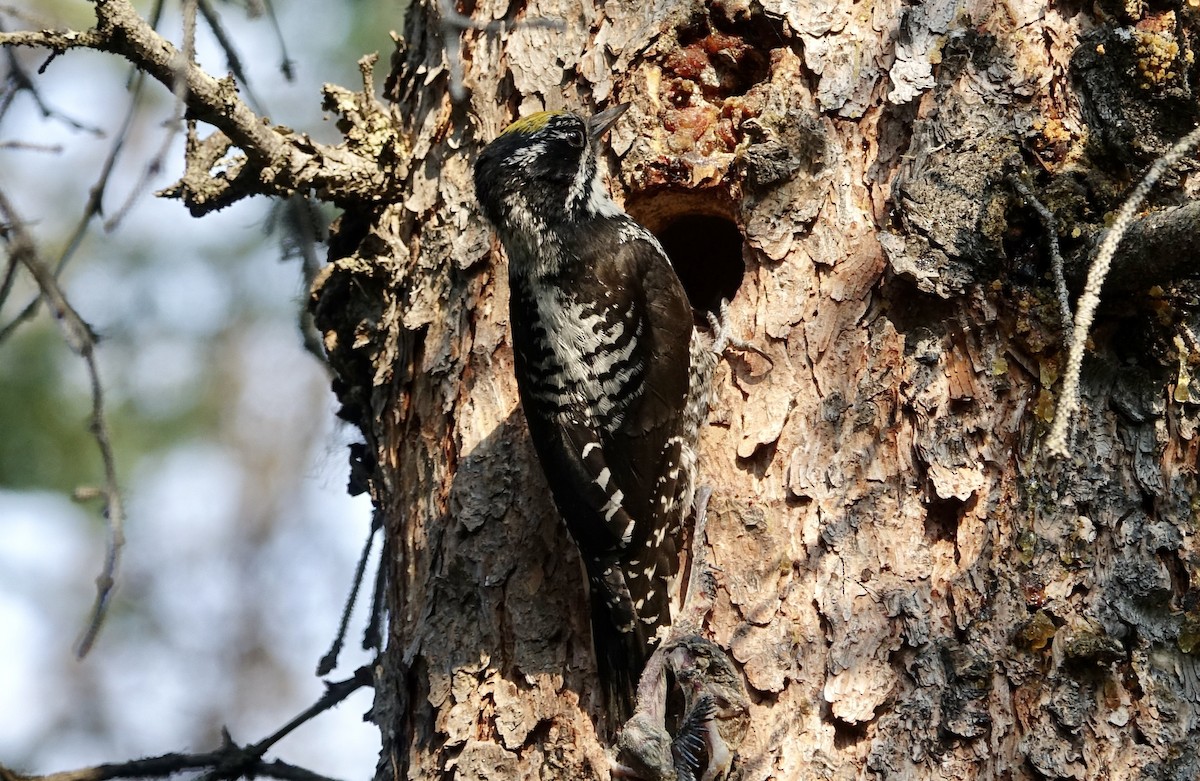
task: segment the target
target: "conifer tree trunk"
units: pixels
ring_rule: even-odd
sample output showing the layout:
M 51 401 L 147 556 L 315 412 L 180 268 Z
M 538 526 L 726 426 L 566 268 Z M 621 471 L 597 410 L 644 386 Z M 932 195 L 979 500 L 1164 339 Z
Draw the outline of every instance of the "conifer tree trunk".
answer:
M 750 726 L 733 767 L 735 779 L 1200 778 L 1200 587 L 1195 533 L 1198 400 L 1191 386 L 1196 300 L 1191 283 L 1145 267 L 1108 289 L 1086 370 L 1072 460 L 1055 462 L 1041 454 L 1065 346 L 1041 220 L 1008 179 L 1017 176 L 1056 214 L 1070 280 L 1078 279 L 1091 244 L 1139 171 L 1196 121 L 1195 11 L 1173 4 L 954 3 L 606 2 L 481 0 L 458 5 L 476 21 L 515 20 L 503 30 L 462 32 L 463 102 L 451 100 L 447 40 L 459 35 L 427 0 L 412 7 L 389 89 L 412 156 L 395 162 L 408 187 L 405 202 L 343 215 L 314 298 L 347 412 L 368 438 L 361 465 L 386 529 L 388 633 L 373 718 L 385 736 L 378 779 L 606 779 L 583 577 L 529 443 L 513 380 L 506 260 L 474 201 L 471 173 L 477 151 L 516 117 L 542 108 L 592 111 L 623 100 L 634 105 L 610 135 L 614 197 L 662 239 L 699 310 L 729 297 L 733 332 L 762 352 L 729 351 L 716 372 L 717 401 L 700 443 L 700 482 L 714 489 L 702 551 L 717 572 L 718 595 L 702 629 L 734 658 L 751 694 Z M 1157 202 L 1191 192 L 1180 176 Z M 558 19 L 561 30 L 527 23 Z

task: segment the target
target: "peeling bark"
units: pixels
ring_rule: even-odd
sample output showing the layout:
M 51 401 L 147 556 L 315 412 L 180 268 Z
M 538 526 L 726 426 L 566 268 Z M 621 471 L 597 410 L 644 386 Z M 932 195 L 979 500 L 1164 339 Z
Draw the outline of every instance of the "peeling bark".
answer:
M 1063 342 L 1037 221 L 1005 184 L 1013 168 L 1030 168 L 1066 239 L 1100 225 L 1132 174 L 1126 160 L 1094 143 L 1094 91 L 1071 78 L 1076 49 L 1149 29 L 1176 42 L 1177 72 L 1154 85 L 1179 90 L 1197 75 L 1187 53 L 1196 17 L 1110 19 L 1043 3 L 838 4 L 771 2 L 592 4 L 479 0 L 474 19 L 558 17 L 566 27 L 464 33 L 467 105 L 452 105 L 433 3 L 415 3 L 389 90 L 409 157 L 396 174 L 405 195 L 394 203 L 347 211 L 313 298 L 346 410 L 368 437 L 369 488 L 386 521 L 390 630 L 373 717 L 385 736 L 378 778 L 607 778 L 607 759 L 595 728 L 599 708 L 580 565 L 554 511 L 517 405 L 507 321 L 505 261 L 472 200 L 473 154 L 520 113 L 628 101 L 634 106 L 612 135 L 614 192 L 653 231 L 693 218 L 695 255 L 674 257 L 683 277 L 731 279 L 734 331 L 763 352 L 730 354 L 717 370 L 717 401 L 700 446 L 701 481 L 715 488 L 702 550 L 716 569 L 718 594 L 701 630 L 734 657 L 750 690 L 750 724 L 733 767 L 733 778 L 1197 778 L 1200 596 L 1195 521 L 1197 422 L 1187 350 L 1170 348 L 1174 329 L 1196 317 L 1186 291 L 1121 303 L 1096 334 L 1072 462 L 1048 463 L 1038 449 L 1053 407 Z M 1104 105 L 1134 127 L 1166 115 L 1126 108 L 1160 99 L 1150 88 Z M 731 223 L 745 242 L 732 256 L 708 240 Z M 688 290 L 703 307 L 721 288 Z

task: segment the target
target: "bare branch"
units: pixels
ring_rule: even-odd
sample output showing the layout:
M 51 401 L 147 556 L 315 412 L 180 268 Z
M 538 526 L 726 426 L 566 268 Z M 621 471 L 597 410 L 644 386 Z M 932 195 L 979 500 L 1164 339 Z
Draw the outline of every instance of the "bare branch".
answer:
M 3 279 L 0 279 L 0 307 L 2 307 L 11 291 L 12 287 L 15 282 L 18 266 L 18 259 L 10 253 L 4 272 Z M 0 226 L 0 233 L 3 233 L 3 226 Z
M 108 763 L 86 768 L 37 776 L 17 774 L 0 767 L 0 781 L 107 781 L 111 779 L 164 777 L 190 770 L 199 770 L 221 765 L 231 756 L 242 750 L 232 744 L 217 751 L 194 754 L 184 754 L 174 753 L 120 763 Z M 241 764 L 237 767 L 241 772 L 235 775 L 221 775 L 226 778 L 265 776 L 293 781 L 336 781 L 330 778 L 282 761 L 275 760 L 270 762 L 257 761 Z
M 141 18 L 128 0 L 95 0 L 97 26 L 87 32 L 43 30 L 0 34 L 0 45 L 45 47 L 57 53 L 81 46 L 122 56 L 169 89 L 185 91 L 188 117 L 213 125 L 244 153 L 254 174 L 241 182 L 238 194 L 290 195 L 298 190 L 317 189 L 330 201 L 365 199 L 375 200 L 384 197 L 390 174 L 374 161 L 345 145 L 337 147 L 322 146 L 303 135 L 267 123 L 240 98 L 233 78 L 216 79 L 201 69 Z M 196 214 L 211 210 L 191 201 L 191 191 L 178 187 L 165 192 L 184 199 Z M 212 190 L 223 187 L 227 178 L 220 173 L 210 174 L 207 202 L 213 203 Z
M 1088 335 L 1100 298 L 1100 292 L 1119 244 L 1134 220 L 1134 216 L 1159 178 L 1200 144 L 1200 127 L 1189 133 L 1152 164 L 1146 174 L 1122 205 L 1112 225 L 1100 246 L 1088 274 L 1084 290 L 1078 302 L 1074 327 L 1070 342 L 1063 387 L 1047 444 L 1048 453 L 1063 458 L 1068 455 L 1067 441 L 1068 429 L 1079 408 L 1079 379 Z
M 259 762 L 247 770 L 246 776 L 250 777 L 265 776 L 277 778 L 286 781 L 336 781 L 336 780 L 295 765 L 278 760 L 270 762 Z
M 195 43 L 197 0 L 183 0 L 182 4 L 183 18 L 183 43 L 182 56 L 175 62 L 175 83 L 173 87 L 173 93 L 180 107 L 186 102 L 188 86 L 186 76 L 188 68 L 196 64 L 195 53 Z M 177 113 L 182 116 L 182 110 Z
M 383 639 L 383 626 L 385 615 L 385 592 L 387 577 L 387 568 L 384 563 L 388 560 L 390 547 L 386 534 L 381 547 L 380 564 L 376 569 L 376 573 L 371 606 L 367 625 L 364 631 L 362 645 L 363 650 L 382 649 Z M 377 529 L 382 528 L 382 520 L 377 513 L 373 521 L 371 534 L 375 533 Z
M 255 162 L 268 169 L 287 170 L 292 151 L 282 136 L 261 121 L 237 95 L 236 86 L 228 79 L 215 79 L 188 60 L 186 51 L 182 52 L 152 29 L 127 0 L 96 0 L 98 22 L 96 29 L 104 36 L 92 47 L 123 56 L 177 94 L 186 94 L 189 111 L 196 118 L 220 128 Z
M 98 137 L 103 136 L 103 131 L 99 128 L 82 122 L 50 106 L 36 88 L 31 77 L 10 48 L 5 51 L 8 68 L 7 81 L 10 88 L 0 98 L 0 118 L 5 114 L 18 94 L 25 92 L 31 97 L 44 117 L 56 119 L 77 130 L 86 132 Z M 0 34 L 6 30 L 0 22 Z
M 1029 188 L 1013 173 L 1008 178 L 1009 182 L 1022 198 L 1024 198 L 1040 217 L 1046 232 L 1048 249 L 1064 333 L 1070 333 L 1073 328 L 1073 319 L 1070 307 L 1069 298 L 1064 272 L 1064 264 L 1059 245 L 1057 223 L 1052 213 L 1040 202 Z
M 99 493 L 103 497 L 108 528 L 108 538 L 103 568 L 97 579 L 97 593 L 89 621 L 77 646 L 77 653 L 81 658 L 89 651 L 103 622 L 114 587 L 124 541 L 124 509 L 118 483 L 114 456 L 104 410 L 103 390 L 95 357 L 95 338 L 90 328 L 71 305 L 59 285 L 55 276 L 38 258 L 34 243 L 5 195 L 0 192 L 0 214 L 8 223 L 8 236 L 11 254 L 34 278 L 44 299 L 61 326 L 65 341 L 72 350 L 83 358 L 89 377 L 92 400 L 91 431 L 100 451 L 104 468 L 104 487 Z
M 334 781 L 328 778 L 291 764 L 278 761 L 264 762 L 261 758 L 275 743 L 316 716 L 333 708 L 359 689 L 374 684 L 370 667 L 364 665 L 349 679 L 327 685 L 326 691 L 317 702 L 272 735 L 250 746 L 240 747 L 226 737 L 225 744 L 215 751 L 192 754 L 172 753 L 120 763 L 114 763 L 38 776 L 21 775 L 0 766 L 0 781 L 107 781 L 111 779 L 164 777 L 189 770 L 211 769 L 202 778 L 222 781 L 243 777 L 267 776 L 292 781 Z
M 113 231 L 131 210 L 134 204 L 147 189 L 151 179 L 160 173 L 171 145 L 177 135 L 182 129 L 187 97 L 186 81 L 180 78 L 174 87 L 175 113 L 166 124 L 166 132 L 158 150 L 144 168 L 139 179 L 115 214 L 104 222 L 104 231 Z M 183 18 L 183 62 L 195 65 L 195 41 L 197 0 L 184 0 L 182 4 Z M 127 119 L 132 120 L 137 103 L 132 101 Z M 161 2 L 156 9 L 155 26 L 161 11 Z M 126 124 L 122 129 L 122 138 L 130 125 Z M 139 86 L 144 82 L 139 80 Z
M 132 73 L 132 93 L 123 119 L 112 146 L 102 165 L 99 177 L 90 190 L 88 200 L 83 211 L 54 267 L 54 276 L 60 275 L 81 244 L 92 218 L 103 212 L 103 201 L 110 178 L 123 148 L 134 119 L 145 82 L 144 74 L 134 69 Z M 20 325 L 33 317 L 37 310 L 41 297 L 31 300 L 11 321 L 0 328 L 0 343 L 12 335 Z M 5 296 L 0 296 L 1 304 Z
M 73 48 L 99 48 L 104 41 L 104 37 L 96 29 L 84 32 L 65 30 L 59 31 L 51 30 L 6 32 L 0 33 L 0 45 L 47 48 L 57 53 L 62 53 Z
M 251 89 L 248 78 L 232 39 L 227 35 L 219 15 L 208 0 L 198 0 L 198 8 L 205 21 L 225 55 L 228 69 L 240 83 L 245 91 L 251 105 L 262 111 L 263 107 L 260 100 L 256 97 Z
M 361 688 L 373 685 L 374 679 L 371 665 L 364 665 L 356 670 L 351 677 L 342 681 L 327 684 L 325 693 L 311 706 L 274 733 L 246 749 L 250 753 L 256 754 L 259 758 L 274 745 L 293 731 L 321 713 L 325 712 L 346 699 L 351 694 Z
M 13 140 L 9 141 L 0 141 L 0 149 L 9 149 L 27 151 L 45 152 L 54 154 L 58 154 L 64 152 L 64 146 L 57 144 L 52 145 Z
M 295 77 L 292 61 L 287 49 L 287 44 L 278 20 L 273 3 L 269 0 L 262 0 L 261 7 L 266 13 L 277 39 L 281 55 L 280 70 L 287 81 L 292 82 Z M 259 6 L 259 0 L 251 0 L 247 7 L 253 12 Z
M 354 573 L 351 591 L 346 601 L 337 632 L 329 650 L 321 659 L 318 664 L 317 671 L 318 676 L 326 675 L 335 668 L 348 630 L 348 625 L 362 585 L 366 566 L 369 559 L 377 529 L 373 525 L 367 537 Z

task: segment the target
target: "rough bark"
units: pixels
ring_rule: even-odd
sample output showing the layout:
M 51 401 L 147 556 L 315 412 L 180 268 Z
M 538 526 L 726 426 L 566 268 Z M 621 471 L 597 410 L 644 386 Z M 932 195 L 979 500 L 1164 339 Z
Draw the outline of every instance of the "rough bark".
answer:
M 599 708 L 580 567 L 546 492 L 517 403 L 508 330 L 506 263 L 474 204 L 470 174 L 475 152 L 516 116 L 539 109 L 634 103 L 611 138 L 615 192 L 633 214 L 662 235 L 699 307 L 729 295 L 734 330 L 764 354 L 732 353 L 718 368 L 716 406 L 701 441 L 700 479 L 715 490 L 702 550 L 717 570 L 718 595 L 702 629 L 736 659 L 751 692 L 751 724 L 734 767 L 735 778 L 1198 778 L 1200 611 L 1195 521 L 1197 425 L 1188 348 L 1178 336 L 1196 317 L 1187 285 L 1122 299 L 1096 331 L 1072 461 L 1051 463 L 1038 450 L 1053 408 L 1062 341 L 1038 220 L 1004 181 L 1014 171 L 1034 182 L 1069 244 L 1097 232 L 1136 172 L 1195 115 L 1192 12 L 1025 3 L 809 4 L 782 0 L 587 4 L 482 0 L 471 7 L 474 20 L 561 18 L 564 28 L 520 27 L 463 34 L 467 102 L 453 104 L 435 2 L 414 4 L 389 89 L 409 157 L 397 172 L 404 201 L 345 213 L 314 299 L 347 414 L 368 437 L 361 470 L 386 523 L 390 628 L 373 717 L 385 736 L 378 778 L 606 778 L 607 762 L 594 725 Z

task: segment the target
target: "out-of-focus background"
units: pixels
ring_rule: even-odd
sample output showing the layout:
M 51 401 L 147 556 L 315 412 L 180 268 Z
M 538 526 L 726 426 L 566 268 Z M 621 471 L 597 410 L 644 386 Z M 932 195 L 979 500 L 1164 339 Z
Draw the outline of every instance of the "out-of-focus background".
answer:
M 128 515 L 123 564 L 112 610 L 91 655 L 79 662 L 71 650 L 85 622 L 103 557 L 105 534 L 98 503 L 73 503 L 73 490 L 102 483 L 102 462 L 87 427 L 90 404 L 86 372 L 44 309 L 0 343 L 0 764 L 33 774 L 174 751 L 215 749 L 223 726 L 242 744 L 263 738 L 316 699 L 324 687 L 313 671 L 332 638 L 369 525 L 369 500 L 346 495 L 347 445 L 356 434 L 337 422 L 327 375 L 303 346 L 298 319 L 306 293 L 298 260 L 282 260 L 281 233 L 267 231 L 272 203 L 257 199 L 196 220 L 178 203 L 152 196 L 182 172 L 182 135 L 174 135 L 161 172 L 142 180 L 167 137 L 173 99 L 159 84 L 148 83 L 106 192 L 104 217 L 95 220 L 61 276 L 68 297 L 101 338 L 98 356 Z M 81 214 L 131 101 L 129 65 L 110 56 L 74 51 L 56 57 L 39 76 L 45 51 L 14 51 L 48 108 L 102 132 L 101 136 L 44 113 L 30 93 L 20 93 L 0 120 L 0 186 L 23 217 L 47 261 L 56 261 Z M 320 110 L 321 83 L 360 84 L 356 61 L 364 52 L 392 50 L 387 31 L 401 28 L 403 5 L 395 0 L 273 0 L 295 79 L 282 75 L 283 50 L 268 18 L 249 18 L 256 3 L 213 2 L 240 56 L 259 106 L 272 120 L 332 142 L 338 134 Z M 370 777 L 379 747 L 375 728 L 361 720 L 372 699 L 365 689 L 281 742 L 271 755 L 341 779 Z M 18 0 L 0 9 L 4 30 L 88 26 L 94 21 L 87 0 Z M 369 593 L 361 599 L 335 681 L 370 659 L 358 650 Z M 227 58 L 202 20 L 196 37 L 200 63 L 214 75 L 227 73 Z M 22 278 L 0 312 L 2 328 L 35 296 L 33 286 Z M 176 43 L 182 39 L 179 2 L 166 0 L 160 30 Z M 103 228 L 138 193 L 114 231 Z M 11 79 L 12 69 L 0 50 L 0 71 Z

